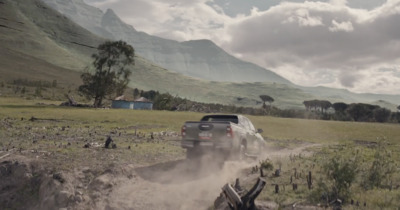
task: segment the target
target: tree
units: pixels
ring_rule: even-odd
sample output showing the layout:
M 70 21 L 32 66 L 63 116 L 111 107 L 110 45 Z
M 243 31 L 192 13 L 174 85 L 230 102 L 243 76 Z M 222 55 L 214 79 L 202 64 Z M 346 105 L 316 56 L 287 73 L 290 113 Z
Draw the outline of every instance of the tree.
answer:
M 138 89 L 136 87 L 133 91 L 133 96 L 135 100 L 137 98 L 140 97 L 140 93 Z
M 172 106 L 172 104 L 174 97 L 171 95 L 167 93 L 162 93 L 164 94 L 157 94 L 154 99 L 154 109 L 161 110 L 171 110 Z
M 150 100 L 155 100 L 155 98 L 159 95 L 161 94 L 157 91 L 151 90 L 148 91 L 145 91 L 141 93 L 141 97 L 144 97 Z
M 84 84 L 79 87 L 79 91 L 85 95 L 89 99 L 94 98 L 94 107 L 100 107 L 105 97 L 114 93 L 117 95 L 122 95 L 128 84 L 131 71 L 125 67 L 134 64 L 134 48 L 125 42 L 123 41 L 107 41 L 97 47 L 98 52 L 92 55 L 93 61 L 94 72 L 92 73 L 88 70 L 81 75 L 81 78 Z
M 331 106 L 332 108 L 332 106 L 331 102 L 324 100 L 320 101 L 319 100 L 319 105 L 322 111 L 323 114 L 325 110 L 325 113 Z
M 377 108 L 373 110 L 373 114 L 375 121 L 383 123 L 383 122 L 387 122 L 388 121 L 391 114 L 391 111 L 385 108 Z
M 350 104 L 348 108 L 346 110 L 348 114 L 352 117 L 354 121 L 370 121 L 373 117 L 373 110 L 379 108 L 379 106 L 367 104 L 359 103 L 355 103 L 357 104 Z
M 271 103 L 274 102 L 274 99 L 271 97 L 267 95 L 261 95 L 259 96 L 260 98 L 263 102 L 263 108 L 266 108 L 265 102 L 269 102 L 271 108 Z
M 400 111 L 400 104 L 398 107 L 397 105 L 397 110 Z
M 331 106 L 334 108 L 335 112 L 337 112 L 344 113 L 344 112 L 348 107 L 349 105 L 345 103 L 341 102 L 336 102 L 338 103 L 335 103 Z

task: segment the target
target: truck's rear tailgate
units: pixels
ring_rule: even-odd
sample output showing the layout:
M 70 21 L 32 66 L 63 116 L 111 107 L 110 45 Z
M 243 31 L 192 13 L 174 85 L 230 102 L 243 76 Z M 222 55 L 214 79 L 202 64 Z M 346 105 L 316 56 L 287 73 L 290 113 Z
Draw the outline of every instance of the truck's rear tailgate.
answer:
M 211 122 L 193 121 L 189 121 L 185 123 L 185 140 L 211 141 L 216 141 L 221 140 L 221 139 L 226 137 L 227 132 L 227 128 L 230 126 L 230 122 Z

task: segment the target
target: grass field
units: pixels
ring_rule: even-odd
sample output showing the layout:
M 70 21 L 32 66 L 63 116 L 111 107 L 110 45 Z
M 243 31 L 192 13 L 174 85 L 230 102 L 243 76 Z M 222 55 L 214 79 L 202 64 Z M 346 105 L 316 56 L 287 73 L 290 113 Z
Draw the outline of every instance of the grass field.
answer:
M 72 170 L 77 167 L 89 166 L 94 169 L 101 170 L 105 165 L 120 164 L 146 165 L 175 160 L 184 158 L 185 152 L 179 145 L 179 134 L 181 126 L 186 120 L 199 120 L 204 113 L 185 112 L 108 109 L 76 108 L 57 106 L 62 102 L 44 100 L 0 97 L 0 156 L 12 150 L 20 150 L 20 153 L 35 158 L 39 157 L 50 162 L 54 170 Z M 265 130 L 262 134 L 272 148 L 294 148 L 300 145 L 320 145 L 309 149 L 311 156 L 284 157 L 271 160 L 276 170 L 279 166 L 283 169 L 280 177 L 273 176 L 273 171 L 267 171 L 266 179 L 269 185 L 260 195 L 259 200 L 273 201 L 282 206 L 286 206 L 294 202 L 303 201 L 309 201 L 311 196 L 318 197 L 321 183 L 331 185 L 335 183 L 326 178 L 325 166 L 335 159 L 340 159 L 339 165 L 344 164 L 358 156 L 357 177 L 351 187 L 351 198 L 360 202 L 368 202 L 368 209 L 395 209 L 399 204 L 400 194 L 399 189 L 400 179 L 398 175 L 400 156 L 399 138 L 400 134 L 400 124 L 394 124 L 343 122 L 280 118 L 260 116 L 248 116 L 256 127 Z M 368 189 L 368 194 L 362 186 L 375 161 L 384 166 L 382 170 L 390 170 L 391 175 L 384 178 L 385 187 Z M 294 180 L 299 186 L 298 191 L 292 191 L 289 181 L 295 167 L 301 173 L 300 178 Z M 118 145 L 118 149 L 114 150 L 103 149 L 104 141 L 110 135 Z M 314 179 L 313 190 L 308 190 L 305 178 L 308 171 L 312 171 Z M 276 184 L 286 187 L 278 194 L 274 194 L 272 186 Z M 384 145 L 384 157 L 377 158 L 378 145 Z M 88 143 L 92 145 L 89 150 L 82 146 Z M 169 132 L 172 135 L 161 135 Z M 154 133 L 154 139 L 149 137 Z M 30 118 L 37 118 L 33 122 Z
M 62 102 L 57 101 L 35 100 L 26 100 L 18 98 L 0 98 L 0 118 L 10 117 L 15 118 L 31 118 L 31 117 L 63 120 L 67 122 L 75 122 L 95 124 L 100 124 L 109 129 L 117 127 L 142 126 L 151 125 L 156 128 L 153 128 L 145 132 L 168 130 L 178 132 L 183 123 L 188 120 L 198 120 L 202 117 L 203 113 L 183 112 L 130 110 L 77 108 L 62 107 L 56 106 Z M 400 124 L 367 123 L 327 121 L 298 119 L 293 119 L 259 116 L 249 116 L 256 128 L 260 128 L 264 130 L 263 135 L 265 139 L 278 140 L 298 140 L 307 142 L 327 144 L 344 143 L 354 141 L 371 141 L 375 142 L 380 139 L 385 139 L 390 142 L 397 143 L 400 141 Z M 73 126 L 79 126 L 79 124 L 73 123 L 69 123 Z

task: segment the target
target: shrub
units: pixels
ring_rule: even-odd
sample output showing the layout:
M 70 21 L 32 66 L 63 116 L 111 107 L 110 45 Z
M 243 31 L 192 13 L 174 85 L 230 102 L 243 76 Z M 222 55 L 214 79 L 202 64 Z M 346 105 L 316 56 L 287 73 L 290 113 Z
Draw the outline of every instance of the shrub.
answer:
M 371 166 L 363 180 L 362 185 L 365 189 L 371 189 L 375 187 L 380 188 L 385 187 L 385 185 L 384 181 L 386 181 L 386 187 L 388 187 L 390 181 L 393 175 L 396 171 L 395 161 L 392 159 L 392 155 L 391 154 L 386 148 L 385 143 L 380 142 L 382 143 L 379 143 L 374 155 L 374 158 Z
M 343 202 L 349 199 L 351 195 L 350 188 L 355 181 L 358 173 L 358 169 L 359 161 L 357 156 L 352 158 L 348 157 L 343 157 L 346 156 L 339 151 L 338 154 L 327 160 L 327 162 L 322 165 L 322 169 L 324 174 L 322 178 L 317 182 L 317 186 L 315 189 L 310 195 L 310 200 L 314 202 L 324 201 L 326 202 L 330 202 L 336 199 L 341 199 Z
M 273 170 L 274 168 L 273 164 L 272 163 L 269 159 L 265 159 L 265 160 L 260 161 L 260 168 L 268 170 Z

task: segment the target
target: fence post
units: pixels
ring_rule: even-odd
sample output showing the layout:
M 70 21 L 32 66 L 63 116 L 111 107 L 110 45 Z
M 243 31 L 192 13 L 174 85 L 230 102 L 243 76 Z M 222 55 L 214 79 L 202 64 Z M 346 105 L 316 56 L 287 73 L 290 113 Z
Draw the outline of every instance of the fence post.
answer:
M 312 173 L 310 170 L 309 173 L 307 177 L 307 179 L 308 189 L 311 190 L 312 186 Z

